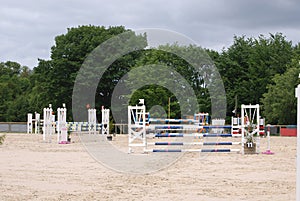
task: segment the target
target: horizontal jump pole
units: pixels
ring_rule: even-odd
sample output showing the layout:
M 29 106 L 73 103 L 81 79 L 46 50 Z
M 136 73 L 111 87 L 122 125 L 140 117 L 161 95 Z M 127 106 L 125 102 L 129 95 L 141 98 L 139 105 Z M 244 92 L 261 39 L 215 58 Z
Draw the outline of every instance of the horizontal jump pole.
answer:
M 69 126 L 84 126 L 95 125 L 101 127 L 102 125 L 103 124 L 96 123 L 96 124 L 85 122 L 67 122 L 65 123 Z
M 200 126 L 198 127 L 206 129 L 217 128 L 232 128 L 232 126 L 230 125 L 211 125 L 207 126 Z
M 183 126 L 173 126 L 169 125 L 171 126 L 155 126 L 155 129 L 182 129 L 185 127 Z
M 167 134 L 155 134 L 155 137 L 184 137 L 184 134 L 181 134 L 177 133 L 179 134 L 173 133 L 175 134 L 171 134 L 165 133 Z
M 151 143 L 151 142 L 146 144 L 151 145 L 173 145 L 177 146 L 188 145 L 202 145 L 206 146 L 213 145 L 238 145 L 242 143 L 240 142 L 157 142 Z
M 178 133 L 166 133 L 164 134 L 155 134 L 154 138 L 155 137 L 182 137 L 189 136 L 208 137 L 232 137 L 237 135 L 228 134 L 230 133 L 226 134 L 217 134 L 201 133 L 190 134 Z
M 154 149 L 150 150 L 145 150 L 145 152 L 206 152 L 204 153 L 215 152 L 225 153 L 232 152 L 240 152 L 240 149 Z
M 195 123 L 196 121 L 192 119 L 159 119 L 151 118 L 150 117 L 149 122 L 162 122 L 167 123 L 171 122 L 180 123 Z

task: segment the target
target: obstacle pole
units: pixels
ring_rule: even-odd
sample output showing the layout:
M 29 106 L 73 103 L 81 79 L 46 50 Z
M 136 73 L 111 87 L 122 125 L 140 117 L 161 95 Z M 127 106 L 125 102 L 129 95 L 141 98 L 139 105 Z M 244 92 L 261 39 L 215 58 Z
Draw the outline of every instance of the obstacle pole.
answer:
M 295 95 L 297 99 L 297 152 L 296 175 L 296 201 L 300 201 L 300 168 L 300 83 L 295 90 Z M 300 75 L 299 76 L 300 78 Z
M 271 151 L 270 148 L 270 126 L 272 126 L 268 124 L 267 127 L 267 149 L 264 153 L 263 151 L 262 154 L 271 155 L 273 155 L 275 153 Z

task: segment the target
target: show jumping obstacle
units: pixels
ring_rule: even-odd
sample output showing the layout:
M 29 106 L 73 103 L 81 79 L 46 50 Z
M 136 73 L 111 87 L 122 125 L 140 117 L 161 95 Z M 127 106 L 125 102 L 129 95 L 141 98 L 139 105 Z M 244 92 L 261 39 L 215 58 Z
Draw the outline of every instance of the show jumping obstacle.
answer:
M 233 135 L 237 135 L 237 137 L 240 133 L 241 135 L 241 130 L 242 126 L 241 117 L 232 117 L 231 120 L 231 132 Z M 264 118 L 260 118 L 259 121 L 259 135 L 261 136 L 265 136 L 265 120 Z
M 142 147 L 144 152 L 241 152 L 241 149 L 223 148 L 222 149 L 210 148 L 205 149 L 201 148 L 189 148 L 194 145 L 203 146 L 231 146 L 236 145 L 240 146 L 243 144 L 241 141 L 237 142 L 226 141 L 204 142 L 196 142 L 184 141 L 176 142 L 178 141 L 166 142 L 147 142 L 147 137 L 162 138 L 180 138 L 184 139 L 186 137 L 196 137 L 209 138 L 228 138 L 234 136 L 230 133 L 200 133 L 196 131 L 204 131 L 212 129 L 230 129 L 232 126 L 218 125 L 206 125 L 207 121 L 202 118 L 186 119 L 151 119 L 147 122 L 146 117 L 146 108 L 141 98 L 139 105 L 133 106 L 128 106 L 128 116 L 129 144 L 128 142 L 129 149 L 129 153 L 132 153 L 134 147 Z M 167 146 L 167 148 L 157 148 L 149 149 L 149 146 Z M 146 136 L 147 129 L 151 131 L 153 129 L 156 133 L 153 135 L 149 134 Z M 182 146 L 179 148 L 169 149 L 169 146 Z M 164 123 L 161 125 L 153 124 L 153 122 L 158 123 Z M 182 123 L 180 124 L 171 124 L 172 123 Z M 217 121 L 220 122 L 225 123 L 222 121 Z M 166 124 L 167 121 L 169 124 Z
M 33 117 L 32 113 L 28 113 L 27 116 L 27 134 L 32 134 L 33 132 L 33 124 L 34 126 L 35 134 L 39 134 L 40 130 L 39 128 L 40 126 L 40 114 L 36 112 L 35 113 L 35 119 L 33 119 Z M 33 123 L 34 121 L 34 125 Z
M 226 121 L 219 119 L 212 121 L 214 125 L 207 125 L 208 114 L 200 113 L 193 119 L 160 119 L 150 118 L 150 114 L 146 114 L 146 108 L 143 99 L 140 99 L 139 105 L 133 106 L 128 106 L 128 121 L 129 141 L 128 145 L 129 149 L 129 153 L 132 153 L 134 147 L 139 147 L 143 148 L 143 152 L 238 152 L 244 154 L 248 154 L 259 153 L 260 145 L 260 136 L 264 127 L 264 119 L 260 119 L 259 109 L 259 105 L 241 105 L 241 118 L 232 118 L 232 125 L 224 125 Z M 175 139 L 177 141 L 165 141 L 149 142 L 148 138 L 157 138 L 161 140 L 161 138 Z M 241 141 L 225 141 L 219 140 L 225 138 L 231 138 L 234 137 L 241 137 Z M 226 146 L 226 148 L 219 149 L 209 147 L 204 149 L 203 146 Z M 187 140 L 185 140 L 191 137 L 204 140 L 195 142 Z M 204 141 L 205 139 L 209 139 L 211 138 L 216 138 L 216 141 Z M 224 129 L 230 129 L 232 133 L 224 133 Z M 270 138 L 268 134 L 268 150 L 270 150 Z M 239 146 L 239 148 L 227 148 L 227 146 L 235 146 Z M 198 146 L 197 148 L 193 148 L 193 146 Z M 159 148 L 154 147 L 159 145 Z M 180 141 L 177 139 L 183 139 Z
M 260 125 L 260 120 L 259 105 L 257 104 L 255 105 L 242 105 L 241 108 L 241 122 L 242 128 L 241 126 L 242 138 L 242 154 L 246 153 L 245 152 L 245 147 L 248 153 L 259 153 L 260 139 L 259 130 L 260 132 L 259 123 Z
M 144 100 L 140 99 L 139 107 L 138 105 L 134 106 L 128 106 L 128 145 L 129 151 L 127 152 L 131 153 L 133 147 L 143 147 L 145 150 L 146 144 L 146 108 L 144 104 Z
M 53 115 L 53 110 L 51 104 L 49 104 L 49 107 L 43 109 L 43 120 L 38 119 L 40 114 L 36 113 L 36 118 L 32 120 L 32 114 L 30 113 L 28 114 L 27 127 L 27 133 L 32 133 L 33 127 L 33 121 L 35 121 L 35 133 L 39 133 L 39 127 L 42 123 L 43 137 L 43 141 L 47 142 L 51 142 L 51 137 L 55 132 L 55 128 L 57 132 L 57 140 L 59 144 L 65 144 L 69 143 L 68 140 L 68 132 L 82 132 L 86 131 L 90 134 L 97 134 L 101 130 L 101 134 L 109 135 L 109 116 L 110 110 L 102 108 L 102 124 L 97 124 L 96 109 L 88 109 L 88 122 L 67 122 L 66 120 L 67 110 L 64 103 L 62 108 L 57 108 L 57 121 L 55 121 L 55 115 Z

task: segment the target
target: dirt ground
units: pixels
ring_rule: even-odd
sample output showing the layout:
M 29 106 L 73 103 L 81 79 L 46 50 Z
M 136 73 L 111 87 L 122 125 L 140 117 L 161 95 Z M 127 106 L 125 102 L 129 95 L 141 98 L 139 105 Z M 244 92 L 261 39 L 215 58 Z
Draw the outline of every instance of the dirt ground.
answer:
M 245 200 L 254 201 L 284 201 L 295 200 L 296 172 L 296 138 L 290 137 L 271 137 L 271 149 L 276 155 L 244 155 L 233 153 L 213 153 L 204 159 L 197 153 L 187 153 L 174 164 L 167 168 L 157 172 L 149 174 L 137 175 L 118 173 L 103 166 L 94 160 L 85 149 L 76 135 L 72 139 L 73 143 L 65 145 L 57 144 L 55 140 L 51 143 L 43 143 L 42 135 L 26 134 L 7 134 L 3 145 L 0 145 L 0 200 L 103 200 L 148 200 L 166 200 L 179 201 L 183 200 L 224 201 Z M 126 141 L 126 135 L 114 137 L 113 142 Z M 261 139 L 261 151 L 267 150 L 266 139 Z

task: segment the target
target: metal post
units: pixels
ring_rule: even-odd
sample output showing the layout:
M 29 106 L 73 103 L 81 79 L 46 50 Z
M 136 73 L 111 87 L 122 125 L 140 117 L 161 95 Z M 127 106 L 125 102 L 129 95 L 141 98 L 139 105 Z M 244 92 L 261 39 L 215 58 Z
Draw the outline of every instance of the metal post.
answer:
M 296 177 L 296 201 L 300 201 L 300 167 L 299 169 L 300 163 L 300 85 L 298 85 L 298 86 L 295 90 L 295 95 L 297 98 L 297 156 Z

